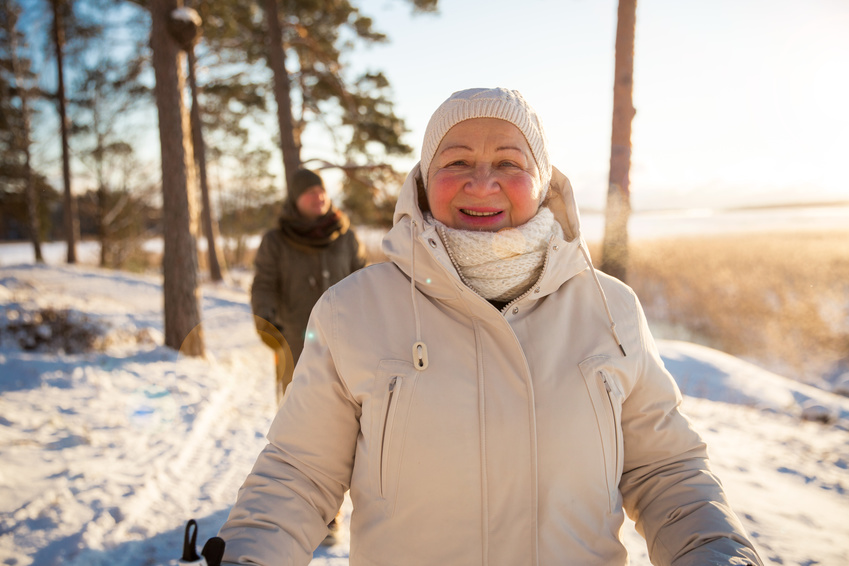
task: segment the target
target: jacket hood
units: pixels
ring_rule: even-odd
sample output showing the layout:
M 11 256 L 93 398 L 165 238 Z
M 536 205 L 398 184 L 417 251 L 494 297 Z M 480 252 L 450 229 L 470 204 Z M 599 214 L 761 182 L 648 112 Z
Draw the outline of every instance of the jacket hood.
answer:
M 418 163 L 409 174 L 400 192 L 393 219 L 393 227 L 383 239 L 383 252 L 410 277 L 412 270 L 412 244 L 418 242 L 421 252 L 416 259 L 416 278 L 419 283 L 425 282 L 428 288 L 427 293 L 442 298 L 457 295 L 446 289 L 440 289 L 433 269 L 446 270 L 460 281 L 452 262 L 435 230 L 424 222 L 424 212 L 427 208 L 426 197 L 421 179 L 420 167 Z M 572 249 L 567 261 L 560 260 L 555 267 L 550 265 L 540 283 L 545 283 L 552 277 L 558 281 L 555 287 L 546 292 L 554 291 L 562 282 L 587 268 L 586 248 L 582 238 L 580 217 L 573 190 L 568 178 L 556 168 L 552 168 L 551 186 L 543 206 L 550 208 L 563 229 L 564 239 L 554 244 Z
M 552 167 L 551 187 L 543 206 L 549 206 L 563 228 L 566 240 L 570 241 L 580 236 L 580 216 L 572 187 L 568 178 L 555 167 Z M 401 190 L 396 206 L 393 219 L 393 226 L 398 225 L 405 216 L 418 221 L 423 220 L 423 214 L 420 202 L 426 199 L 420 168 L 420 164 L 416 164 L 408 176 Z
M 415 312 L 416 336 L 413 358 L 419 369 L 427 367 L 427 352 L 422 337 L 422 331 L 417 311 L 418 307 L 417 291 L 435 299 L 464 306 L 465 311 L 480 314 L 479 307 L 487 302 L 463 283 L 434 225 L 426 224 L 421 204 L 427 204 L 418 163 L 409 174 L 400 192 L 393 219 L 393 226 L 383 239 L 382 248 L 387 257 L 405 273 L 411 282 L 411 298 Z M 612 336 L 624 354 L 608 304 L 581 233 L 580 217 L 571 184 L 566 176 L 553 167 L 551 185 L 543 205 L 549 208 L 563 229 L 563 238 L 553 237 L 549 243 L 548 257 L 554 249 L 557 253 L 556 261 L 546 261 L 542 274 L 533 287 L 533 293 L 528 292 L 509 304 L 521 302 L 535 303 L 554 292 L 570 279 L 588 269 L 593 279 L 609 322 Z

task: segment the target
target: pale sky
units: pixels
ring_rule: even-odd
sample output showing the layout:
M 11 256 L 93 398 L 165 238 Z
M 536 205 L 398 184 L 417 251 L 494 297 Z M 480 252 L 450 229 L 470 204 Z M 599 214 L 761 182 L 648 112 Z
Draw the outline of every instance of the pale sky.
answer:
M 635 210 L 763 205 L 819 201 L 849 201 L 849 35 L 849 0 L 638 0 L 635 51 L 633 145 L 631 176 L 632 204 Z M 414 155 L 395 164 L 406 172 L 417 162 L 422 136 L 430 115 L 452 92 L 466 88 L 500 86 L 520 90 L 541 116 L 548 136 L 553 164 L 570 177 L 583 210 L 604 208 L 609 166 L 617 0 L 440 0 L 439 14 L 413 16 L 407 0 L 352 0 L 391 40 L 385 44 L 355 49 L 344 57 L 355 72 L 383 70 L 391 82 L 397 112 L 411 129 L 404 140 L 415 149 Z M 303 138 L 302 158 L 338 158 L 327 153 L 328 137 L 319 126 L 308 128 Z M 42 159 L 58 167 L 58 143 L 48 143 Z M 263 137 L 276 135 L 276 119 L 253 128 Z M 143 145 L 151 153 L 158 152 L 158 134 L 151 128 Z M 333 194 L 339 180 L 331 169 L 324 174 Z M 281 160 L 278 153 L 271 164 L 280 181 Z
M 809 201 L 849 200 L 849 0 L 713 0 L 705 3 L 676 0 L 642 0 L 638 2 L 635 53 L 633 147 L 631 176 L 632 200 L 635 209 L 661 207 L 711 207 Z M 404 170 L 416 163 L 426 122 L 435 108 L 454 91 L 472 87 L 502 86 L 520 90 L 541 115 L 549 138 L 553 163 L 571 178 L 582 207 L 603 208 L 609 167 L 616 0 L 440 0 L 440 14 L 412 16 L 408 3 L 401 0 L 365 0 L 357 4 L 391 40 L 388 44 L 354 51 L 347 60 L 357 68 L 383 69 L 393 86 L 396 109 L 411 130 L 405 141 L 416 149 L 416 157 L 403 162 Z M 307 136 L 302 157 L 307 158 L 321 154 Z

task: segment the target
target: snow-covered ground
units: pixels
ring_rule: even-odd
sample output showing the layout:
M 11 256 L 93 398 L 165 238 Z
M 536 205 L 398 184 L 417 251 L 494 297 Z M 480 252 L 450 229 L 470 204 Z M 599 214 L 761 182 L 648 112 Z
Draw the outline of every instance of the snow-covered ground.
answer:
M 0 261 L 0 328 L 18 327 L 0 334 L 0 562 L 4 565 L 144 565 L 177 564 L 186 520 L 198 519 L 200 543 L 215 535 L 264 441 L 264 434 L 274 414 L 273 370 L 271 356 L 254 331 L 244 284 L 204 284 L 202 303 L 207 359 L 189 358 L 162 346 L 162 278 L 102 270 L 88 266 L 38 265 Z M 849 559 L 849 399 L 780 377 L 726 354 L 686 342 L 662 341 L 659 348 L 685 394 L 684 407 L 708 441 L 715 468 L 766 563 L 844 565 Z M 338 545 L 316 551 L 313 565 L 347 565 L 348 540 L 345 530 Z M 635 566 L 649 566 L 643 541 L 629 523 L 623 532 Z M 80 332 L 60 350 L 59 330 L 66 319 Z M 52 323 L 31 318 L 48 307 L 60 314 Z M 802 414 L 827 416 L 829 423 L 805 420 Z M 45 344 L 33 350 L 22 349 L 20 340 Z M 346 524 L 352 511 L 348 500 L 343 508 Z M 94 348 L 78 352 L 85 343 Z

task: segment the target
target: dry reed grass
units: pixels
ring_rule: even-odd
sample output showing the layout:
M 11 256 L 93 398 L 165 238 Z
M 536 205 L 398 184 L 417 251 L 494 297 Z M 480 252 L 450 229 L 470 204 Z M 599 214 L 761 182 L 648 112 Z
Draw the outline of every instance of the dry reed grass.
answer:
M 693 341 L 750 360 L 765 368 L 801 381 L 817 383 L 823 378 L 836 378 L 838 373 L 849 371 L 849 231 L 820 231 L 755 233 L 680 237 L 632 242 L 628 282 L 639 296 L 656 337 Z M 372 263 L 386 260 L 379 248 L 383 230 L 357 229 Z M 589 243 L 589 247 L 597 265 L 601 260 L 600 244 Z M 247 250 L 242 265 L 251 266 L 254 250 Z
M 639 296 L 656 337 L 692 341 L 747 359 L 775 372 L 809 383 L 820 383 L 823 378 L 834 379 L 841 372 L 849 371 L 849 231 L 820 231 L 753 233 L 681 237 L 631 242 L 628 282 Z M 372 262 L 383 261 L 378 234 L 370 233 L 363 239 Z M 588 245 L 597 266 L 601 259 L 600 244 Z
M 639 296 L 649 320 L 657 325 L 660 337 L 685 338 L 756 362 L 762 366 L 805 382 L 819 382 L 821 378 L 834 378 L 849 365 L 849 231 L 786 232 L 672 238 L 632 242 L 628 282 Z

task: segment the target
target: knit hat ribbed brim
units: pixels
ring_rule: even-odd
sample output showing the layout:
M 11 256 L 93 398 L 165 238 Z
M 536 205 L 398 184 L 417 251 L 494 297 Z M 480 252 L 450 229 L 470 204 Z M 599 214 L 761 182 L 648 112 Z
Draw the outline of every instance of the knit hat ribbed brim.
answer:
M 426 128 L 421 153 L 421 168 L 425 189 L 427 185 L 428 169 L 443 137 L 456 123 L 475 118 L 496 118 L 512 123 L 521 131 L 529 145 L 540 174 L 542 188 L 540 202 L 544 199 L 548 191 L 552 170 L 549 157 L 547 140 L 541 123 L 537 114 L 518 91 L 501 88 L 475 88 L 455 92 L 434 112 Z

